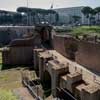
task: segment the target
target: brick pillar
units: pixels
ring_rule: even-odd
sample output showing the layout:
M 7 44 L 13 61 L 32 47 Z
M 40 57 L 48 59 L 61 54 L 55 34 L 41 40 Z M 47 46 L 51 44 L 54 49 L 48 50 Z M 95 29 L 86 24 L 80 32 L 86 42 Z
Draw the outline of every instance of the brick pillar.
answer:
M 41 80 L 42 81 L 43 81 L 44 69 L 44 61 L 42 57 L 39 57 L 39 76 Z
M 52 81 L 52 94 L 55 98 L 57 96 L 57 92 L 58 82 L 58 76 L 55 70 L 52 76 L 51 75 Z
M 43 52 L 43 49 L 35 49 L 33 50 L 34 54 L 33 53 L 34 59 L 33 57 L 34 61 L 33 60 L 34 63 L 34 68 L 37 72 L 39 69 L 39 56 L 38 58 L 39 52 Z

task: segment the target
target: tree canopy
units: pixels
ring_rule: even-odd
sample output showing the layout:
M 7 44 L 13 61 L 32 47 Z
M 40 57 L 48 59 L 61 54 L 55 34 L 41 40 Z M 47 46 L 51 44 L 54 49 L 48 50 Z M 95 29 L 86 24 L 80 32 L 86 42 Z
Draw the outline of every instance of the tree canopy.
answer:
M 100 7 L 96 7 L 94 10 L 97 12 L 95 13 L 100 13 Z
M 92 8 L 87 6 L 88 7 L 84 7 L 82 10 L 82 12 L 88 19 L 89 15 L 90 13 L 91 15 L 92 9 Z
M 31 8 L 23 7 L 19 7 L 18 9 L 17 7 L 17 12 L 21 12 L 20 13 L 22 12 L 27 13 L 31 12 L 29 13 L 35 13 L 46 14 L 53 13 L 51 14 L 56 14 L 57 12 L 53 10 L 48 10 L 37 8 Z

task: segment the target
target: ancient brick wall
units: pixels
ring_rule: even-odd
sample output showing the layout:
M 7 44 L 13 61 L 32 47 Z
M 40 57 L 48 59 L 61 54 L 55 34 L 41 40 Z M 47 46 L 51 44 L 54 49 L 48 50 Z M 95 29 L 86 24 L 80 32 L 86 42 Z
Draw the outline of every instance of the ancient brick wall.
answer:
M 10 47 L 8 51 L 3 51 L 3 64 L 15 65 L 24 64 L 32 64 L 32 60 L 33 58 L 32 54 L 33 50 L 32 52 L 33 47 Z
M 55 36 L 54 35 L 53 42 L 54 49 L 63 55 L 66 56 L 65 48 L 64 44 L 65 46 L 65 37 Z
M 88 68 L 95 71 L 100 72 L 100 43 L 95 43 L 83 41 L 80 41 L 79 44 L 78 52 L 76 54 L 76 62 L 86 67 L 87 68 Z
M 64 56 L 68 58 L 73 59 L 74 57 L 75 52 L 76 52 L 78 47 L 77 42 L 77 40 L 76 40 L 70 36 L 63 36 L 55 35 L 53 39 L 53 41 L 54 49 Z
M 4 48 L 4 50 L 2 52 L 3 64 L 17 65 L 18 64 L 32 64 L 33 57 L 32 52 L 33 54 L 34 42 L 35 41 L 34 37 L 30 37 L 32 38 L 17 39 L 13 40 L 9 45 L 8 47 Z

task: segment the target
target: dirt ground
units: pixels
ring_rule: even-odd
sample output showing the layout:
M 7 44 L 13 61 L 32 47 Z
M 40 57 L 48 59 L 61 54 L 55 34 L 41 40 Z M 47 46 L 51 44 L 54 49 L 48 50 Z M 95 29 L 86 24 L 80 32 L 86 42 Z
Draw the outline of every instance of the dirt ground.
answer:
M 27 88 L 23 87 L 19 87 L 21 88 L 14 89 L 13 92 L 15 94 L 19 97 L 20 100 L 35 100 L 29 92 Z
M 37 76 L 35 72 L 36 71 L 31 71 L 28 69 L 21 67 L 17 67 L 19 68 L 14 68 L 0 71 L 0 89 L 9 90 L 11 90 L 14 94 L 14 95 L 18 96 L 19 99 L 17 100 L 28 100 L 30 97 L 30 100 L 35 100 L 30 94 L 27 88 L 24 87 L 22 83 L 22 71 L 24 70 L 30 72 L 32 79 L 33 80 L 37 78 Z M 45 100 L 54 100 L 52 96 L 48 96 L 50 97 L 45 98 Z
M 1 70 L 0 73 L 0 89 L 7 90 L 8 90 L 12 91 L 14 94 L 14 95 L 18 96 L 17 93 L 19 93 L 19 96 L 22 97 L 23 95 L 24 99 L 22 100 L 29 100 L 27 98 L 31 98 L 30 100 L 32 100 L 32 98 L 32 97 L 28 92 L 28 90 L 23 87 L 22 80 L 22 72 L 25 68 L 26 71 L 29 71 L 28 69 L 26 70 L 26 68 L 18 67 L 19 68 L 14 68 L 5 70 Z M 33 79 L 34 77 L 35 79 L 36 74 L 35 76 L 35 72 L 32 72 Z M 13 92 L 15 91 L 16 91 L 18 92 Z M 25 95 L 26 92 L 26 97 Z M 22 99 L 17 99 L 20 100 Z M 26 91 L 23 91 L 24 90 Z M 34 100 L 34 97 L 33 99 Z

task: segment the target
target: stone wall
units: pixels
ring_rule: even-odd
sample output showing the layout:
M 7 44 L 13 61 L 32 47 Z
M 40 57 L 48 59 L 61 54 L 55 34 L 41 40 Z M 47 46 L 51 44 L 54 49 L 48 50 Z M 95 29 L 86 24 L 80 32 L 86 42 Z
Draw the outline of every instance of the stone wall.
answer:
M 6 65 L 17 65 L 22 64 L 20 65 L 25 64 L 32 64 L 33 60 L 33 57 L 32 53 L 33 55 L 34 41 L 36 43 L 39 45 L 40 44 L 39 40 L 36 42 L 37 37 L 36 39 L 35 37 L 37 36 L 34 37 L 21 39 L 18 39 L 14 40 L 10 43 L 8 47 L 4 47 L 2 52 L 3 64 Z
M 83 41 L 80 41 L 79 44 L 78 52 L 76 54 L 76 62 L 82 65 L 87 68 L 92 69 L 94 71 L 100 72 L 100 43 L 96 43 Z
M 8 49 L 3 51 L 2 53 L 3 59 L 3 64 L 6 65 L 17 65 L 28 64 L 32 64 L 32 60 L 33 58 L 32 54 L 33 50 L 32 52 L 33 47 L 27 47 L 29 46 L 25 47 L 11 47 L 9 48 L 8 46 Z

